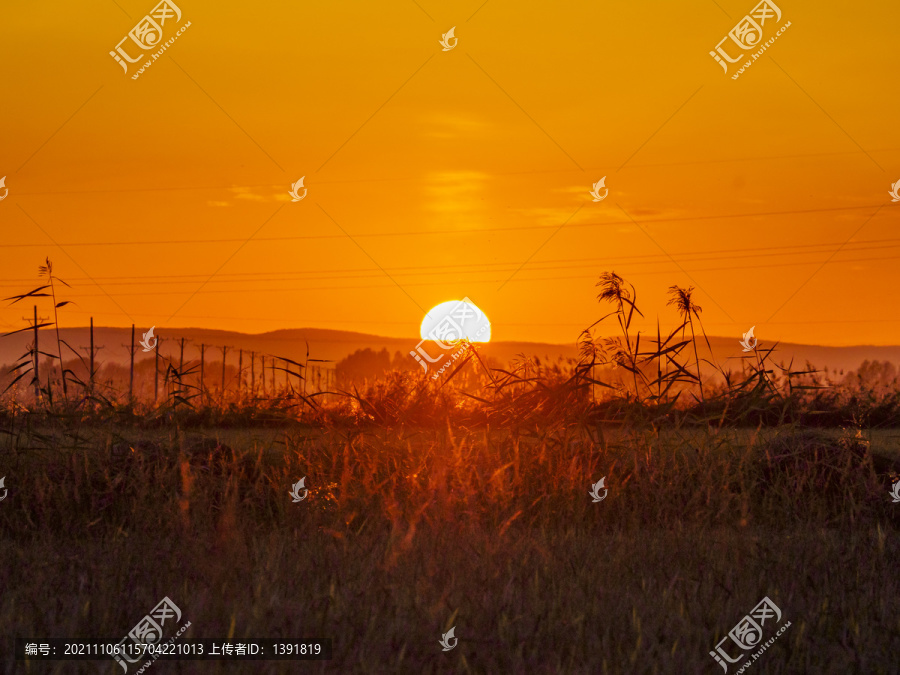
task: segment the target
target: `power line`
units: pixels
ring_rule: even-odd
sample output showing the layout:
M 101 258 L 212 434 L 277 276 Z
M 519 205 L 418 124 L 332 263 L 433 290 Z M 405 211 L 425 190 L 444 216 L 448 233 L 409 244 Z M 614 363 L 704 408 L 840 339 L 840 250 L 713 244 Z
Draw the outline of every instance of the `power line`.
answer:
M 781 215 L 794 215 L 848 211 L 875 208 L 882 205 L 869 205 L 784 211 L 758 212 L 641 220 L 640 224 L 658 224 L 739 218 L 767 217 Z M 559 225 L 531 225 L 520 226 L 463 230 L 459 229 L 361 233 L 350 234 L 353 238 L 434 236 L 441 235 L 481 235 L 485 233 L 496 233 L 556 229 Z M 160 245 L 182 245 L 244 242 L 246 239 L 238 238 L 213 238 L 201 239 L 74 242 L 57 244 L 62 247 L 137 246 Z M 347 234 L 328 234 L 326 235 L 304 235 L 273 237 L 255 237 L 253 243 L 268 242 L 316 240 L 325 239 L 347 239 Z M 634 225 L 630 220 L 578 223 L 567 223 L 566 229 L 590 227 L 624 225 Z M 48 247 L 48 243 L 2 243 L 0 248 L 39 248 Z
M 317 290 L 326 291 L 356 290 L 365 289 L 369 290 L 394 288 L 394 285 L 376 285 L 369 284 L 361 286 L 310 286 L 286 288 L 211 289 L 199 291 L 198 294 L 221 294 L 289 292 Z M 804 262 L 776 263 L 735 267 L 734 266 L 711 268 L 692 268 L 690 272 L 736 271 L 821 264 L 820 260 Z M 146 292 L 102 294 L 72 294 L 73 298 L 112 297 L 152 297 L 172 295 L 183 295 L 192 291 L 159 291 L 151 290 Z M 539 282 L 565 280 L 595 279 L 596 274 L 586 275 L 547 277 L 515 277 L 518 282 L 526 281 Z M 829 260 L 828 264 L 863 262 L 900 259 L 900 255 L 851 259 Z M 638 276 L 649 275 L 653 276 L 677 274 L 679 270 L 627 271 L 623 276 Z M 450 280 L 433 282 L 405 282 L 407 286 L 446 286 L 457 282 Z M 469 280 L 464 283 L 473 285 L 503 282 L 500 278 Z M 551 269 L 570 269 L 570 265 Z M 383 277 L 374 272 L 369 277 Z M 662 260 L 662 264 L 671 264 Z M 499 270 L 488 270 L 495 272 Z
M 301 324 L 296 330 L 332 330 L 309 325 L 301 325 L 306 319 L 269 317 L 214 316 L 204 315 L 178 315 L 183 320 L 216 320 L 254 322 L 268 322 Z M 853 319 L 798 321 L 777 321 L 767 322 L 766 326 L 783 325 L 787 326 L 802 325 L 876 323 L 900 323 L 900 318 L 890 319 L 881 318 L 877 319 L 857 318 Z M 366 325 L 415 326 L 419 321 L 397 321 L 325 320 L 317 317 L 308 321 L 312 323 L 339 325 Z M 501 326 L 530 327 L 549 327 L 560 326 L 583 327 L 586 322 L 557 322 L 547 323 L 525 322 L 509 322 L 504 321 Z M 88 316 L 122 316 L 117 312 L 94 312 L 70 310 L 66 314 L 78 314 Z M 198 330 L 234 332 L 219 328 L 211 329 L 194 326 L 185 326 L 181 327 L 170 327 L 166 330 Z M 735 326 L 735 322 L 704 321 L 705 326 Z M 95 330 L 109 328 L 127 329 L 129 326 L 95 326 Z M 249 338 L 259 337 L 266 334 L 249 333 L 244 335 Z M 63 329 L 74 329 L 85 328 L 85 326 L 71 326 Z M 13 330 L 18 324 L 5 324 Z M 646 325 L 652 325 L 655 329 L 655 324 L 647 320 Z M 148 317 L 157 316 L 147 312 Z M 359 332 L 351 329 L 344 332 Z
M 834 252 L 826 247 L 839 247 L 840 243 L 824 243 L 774 247 L 761 247 L 737 249 L 725 249 L 677 253 L 673 257 L 680 262 L 706 262 L 710 258 L 685 256 L 715 256 L 715 260 L 824 254 Z M 345 268 L 341 269 L 322 269 L 287 273 L 253 272 L 221 274 L 209 283 L 237 283 L 243 281 L 254 283 L 269 281 L 316 280 L 327 278 L 341 279 L 368 278 L 379 275 L 370 268 Z M 585 267 L 599 265 L 651 265 L 669 261 L 668 256 L 660 254 L 647 254 L 608 258 L 577 258 L 544 260 L 531 263 L 527 268 L 531 271 L 570 269 L 578 263 Z M 390 267 L 384 268 L 400 276 L 420 275 L 425 276 L 453 273 L 460 274 L 490 271 L 507 271 L 518 263 L 510 262 L 474 263 L 459 265 L 441 265 Z M 93 281 L 103 281 L 106 286 L 119 286 L 155 284 L 190 284 L 194 278 L 207 278 L 207 274 L 157 275 L 94 277 Z M 869 250 L 881 250 L 900 247 L 900 238 L 867 240 L 847 245 L 843 250 L 850 252 Z M 4 279 L 0 287 L 33 282 L 32 278 Z M 81 277 L 68 277 L 69 281 L 75 282 L 88 280 Z M 762 253 L 750 253 L 750 251 L 766 251 Z M 550 263 L 561 263 L 554 267 Z

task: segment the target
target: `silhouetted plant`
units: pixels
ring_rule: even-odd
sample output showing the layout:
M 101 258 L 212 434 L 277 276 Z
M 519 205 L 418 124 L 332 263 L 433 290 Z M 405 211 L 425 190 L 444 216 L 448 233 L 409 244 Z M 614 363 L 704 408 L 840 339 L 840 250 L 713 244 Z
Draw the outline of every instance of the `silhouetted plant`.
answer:
M 673 284 L 669 290 L 670 299 L 666 305 L 674 305 L 678 311 L 684 322 L 690 329 L 697 373 L 697 377 L 700 393 L 701 403 L 704 399 L 702 377 L 700 367 L 700 363 L 696 343 L 696 336 L 693 324 L 693 317 L 699 318 L 702 308 L 694 303 L 692 298 L 694 287 L 692 286 L 685 289 Z
M 640 398 L 637 379 L 638 375 L 636 356 L 639 349 L 639 332 L 636 337 L 634 349 L 631 344 L 630 329 L 635 312 L 643 318 L 643 314 L 636 307 L 636 291 L 633 285 L 629 284 L 621 277 L 614 272 L 605 272 L 600 275 L 600 279 L 595 285 L 602 289 L 597 296 L 598 302 L 609 302 L 614 305 L 615 309 L 612 313 L 603 317 L 592 325 L 596 325 L 609 316 L 615 315 L 625 341 L 625 348 L 616 350 L 614 359 L 618 365 L 627 369 L 632 373 L 636 401 Z
M 54 326 L 56 331 L 57 354 L 40 352 L 35 344 L 19 361 L 30 357 L 35 363 L 41 354 L 59 362 L 61 383 L 65 402 L 69 400 L 67 384 L 70 380 L 86 388 L 84 384 L 71 369 L 65 368 L 61 351 L 64 344 L 85 366 L 84 358 L 70 345 L 61 339 L 59 329 L 58 309 L 72 302 L 66 301 L 57 302 L 55 288 L 56 282 L 61 283 L 67 287 L 71 288 L 68 283 L 54 275 L 52 263 L 47 256 L 45 265 L 39 266 L 38 273 L 40 277 L 46 277 L 49 283 L 43 285 L 24 294 L 12 296 L 4 300 L 12 300 L 11 305 L 27 298 L 50 297 L 53 304 L 54 321 L 50 323 L 39 323 L 36 328 Z M 13 370 L 19 370 L 25 368 L 13 381 L 9 387 L 34 369 L 33 365 L 29 369 L 27 361 L 14 366 Z M 48 377 L 48 383 L 46 391 L 48 402 L 52 404 L 52 388 Z M 3 337 L 28 330 L 35 330 L 35 325 L 5 334 Z

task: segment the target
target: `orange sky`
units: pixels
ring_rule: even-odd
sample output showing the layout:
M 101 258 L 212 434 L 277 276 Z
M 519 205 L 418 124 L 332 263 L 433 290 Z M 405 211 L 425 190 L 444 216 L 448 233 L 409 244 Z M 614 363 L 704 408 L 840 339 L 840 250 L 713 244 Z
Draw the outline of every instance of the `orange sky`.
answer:
M 0 294 L 4 297 L 35 287 L 37 266 L 49 255 L 59 276 L 72 284 L 61 325 L 155 325 L 160 330 L 190 326 L 258 332 L 299 326 L 343 329 L 416 339 L 424 311 L 442 301 L 467 296 L 489 315 L 494 339 L 569 343 L 600 314 L 594 284 L 600 272 L 612 269 L 636 285 L 647 330 L 674 325 L 664 294 L 671 284 L 694 285 L 708 333 L 738 338 L 754 323 L 758 339 L 838 344 L 898 344 L 900 264 L 899 206 L 887 194 L 900 175 L 896 39 L 900 5 L 882 0 L 864 6 L 780 2 L 782 22 L 764 28 L 764 41 L 789 21 L 792 25 L 735 81 L 708 54 L 753 6 L 752 0 L 697 0 L 689 3 L 489 2 L 294 3 L 178 2 L 182 21 L 164 26 L 164 42 L 189 21 L 191 26 L 135 81 L 108 55 L 155 2 L 98 0 L 90 3 L 16 3 L 3 9 L 0 46 L 4 67 L 0 172 L 10 193 L 0 204 Z M 0 330 L 20 328 L 31 307 L 2 304 Z M 287 190 L 303 175 L 308 194 L 292 203 Z M 595 203 L 588 191 L 604 175 L 609 194 Z M 453 25 L 459 42 L 448 52 L 438 42 Z

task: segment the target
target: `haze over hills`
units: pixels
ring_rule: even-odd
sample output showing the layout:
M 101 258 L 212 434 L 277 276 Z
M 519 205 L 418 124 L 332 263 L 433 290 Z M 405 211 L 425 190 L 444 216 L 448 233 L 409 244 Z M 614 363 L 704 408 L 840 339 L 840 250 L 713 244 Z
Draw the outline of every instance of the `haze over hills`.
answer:
M 386 350 L 393 356 L 396 352 L 407 354 L 416 347 L 417 341 L 405 338 L 394 338 L 347 331 L 309 328 L 287 329 L 258 334 L 252 334 L 218 330 L 186 328 L 155 332 L 163 356 L 178 358 L 181 337 L 185 339 L 185 361 L 198 358 L 200 345 L 207 345 L 206 358 L 220 360 L 222 346 L 228 346 L 228 361 L 236 350 L 283 357 L 303 362 L 309 348 L 309 357 L 337 362 L 359 349 Z M 800 369 L 808 362 L 821 369 L 827 368 L 831 371 L 854 370 L 865 360 L 889 361 L 900 365 L 900 346 L 847 346 L 837 347 L 784 343 L 778 344 L 773 356 L 774 362 L 787 364 L 792 358 L 794 369 Z M 574 341 L 569 345 L 529 342 L 512 342 L 496 341 L 478 346 L 481 355 L 494 358 L 503 366 L 520 354 L 539 358 L 543 362 L 578 357 Z M 95 327 L 94 334 L 97 362 L 127 364 L 131 329 Z M 740 369 L 739 359 L 746 356 L 736 338 L 710 337 L 714 358 L 720 365 Z M 0 338 L 0 364 L 12 364 L 25 353 L 33 339 L 33 331 L 28 331 Z M 85 328 L 60 328 L 60 338 L 85 356 L 89 345 L 89 329 Z M 43 329 L 38 332 L 41 352 L 56 353 L 56 333 L 51 329 Z M 139 344 L 143 331 L 135 330 L 136 361 L 153 357 L 152 353 L 144 352 Z M 706 345 L 702 341 L 698 343 L 701 359 L 709 357 Z M 773 344 L 761 338 L 759 348 L 767 348 Z M 63 356 L 67 361 L 71 356 L 64 347 Z M 650 337 L 642 335 L 642 341 Z

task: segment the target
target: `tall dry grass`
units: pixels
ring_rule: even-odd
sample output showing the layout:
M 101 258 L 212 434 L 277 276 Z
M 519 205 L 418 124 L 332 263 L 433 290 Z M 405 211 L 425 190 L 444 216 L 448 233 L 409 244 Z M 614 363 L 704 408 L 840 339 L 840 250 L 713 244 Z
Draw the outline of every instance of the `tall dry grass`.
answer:
M 76 449 L 55 436 L 19 453 L 7 481 L 11 494 L 1 508 L 3 597 L 0 624 L 16 635 L 114 636 L 132 626 L 135 615 L 168 594 L 184 609 L 195 637 L 333 637 L 336 655 L 331 663 L 302 666 L 315 672 L 714 672 L 708 649 L 762 597 L 768 594 L 796 625 L 766 656 L 765 672 L 889 672 L 897 635 L 898 512 L 886 494 L 891 468 L 876 469 L 876 458 L 890 462 L 892 439 L 796 430 L 648 431 L 605 430 L 602 441 L 560 424 L 557 428 L 477 429 L 217 430 L 218 440 L 199 441 L 193 432 L 151 431 L 129 440 L 134 452 L 116 456 L 112 428 L 83 432 Z M 285 672 L 281 664 L 205 665 L 202 672 Z M 444 655 L 436 642 L 453 613 L 461 646 Z M 303 475 L 311 492 L 305 502 L 293 504 L 287 491 Z M 586 492 L 605 475 L 610 497 L 595 505 Z M 94 672 L 72 661 L 47 672 Z

